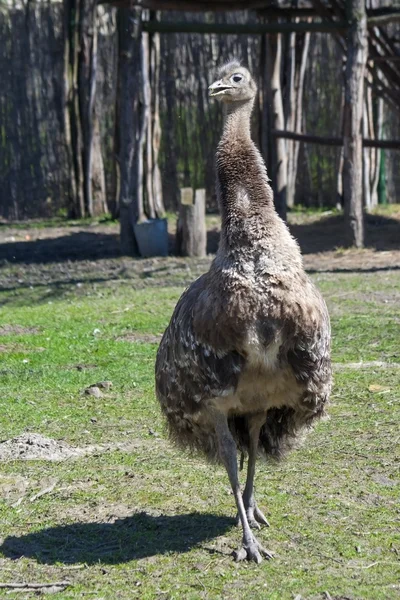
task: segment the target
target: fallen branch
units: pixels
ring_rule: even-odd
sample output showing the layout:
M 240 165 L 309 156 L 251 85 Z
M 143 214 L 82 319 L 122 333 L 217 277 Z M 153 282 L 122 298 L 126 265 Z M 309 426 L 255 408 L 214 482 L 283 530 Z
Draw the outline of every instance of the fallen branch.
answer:
M 37 589 L 53 587 L 61 587 L 65 588 L 66 587 L 71 586 L 71 583 L 67 581 L 61 581 L 63 582 L 45 583 L 17 583 L 13 582 L 5 583 L 0 583 L 0 589 Z
M 56 480 L 49 486 L 43 489 L 30 497 L 30 502 L 32 502 L 39 498 L 48 493 L 51 493 L 54 489 L 56 485 L 58 482 L 58 480 Z

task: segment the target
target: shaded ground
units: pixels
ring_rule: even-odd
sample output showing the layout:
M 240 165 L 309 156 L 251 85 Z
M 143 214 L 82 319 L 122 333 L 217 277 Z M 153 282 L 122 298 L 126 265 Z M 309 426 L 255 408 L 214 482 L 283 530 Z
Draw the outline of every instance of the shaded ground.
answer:
M 378 268 L 400 266 L 400 209 L 391 208 L 389 215 L 371 214 L 366 216 L 366 249 L 358 256 L 354 253 L 349 253 L 344 250 L 345 242 L 343 235 L 343 216 L 327 213 L 307 215 L 294 213 L 289 216 L 290 230 L 298 240 L 306 260 L 307 267 L 311 269 L 327 268 L 333 258 L 332 268 Z M 119 227 L 116 223 L 66 226 L 40 227 L 38 223 L 27 224 L 19 223 L 15 224 L 0 225 L 0 264 L 30 264 L 92 261 L 100 259 L 119 258 Z M 208 217 L 207 254 L 214 254 L 218 246 L 219 236 L 218 218 Z M 174 222 L 170 226 L 170 254 L 174 252 Z

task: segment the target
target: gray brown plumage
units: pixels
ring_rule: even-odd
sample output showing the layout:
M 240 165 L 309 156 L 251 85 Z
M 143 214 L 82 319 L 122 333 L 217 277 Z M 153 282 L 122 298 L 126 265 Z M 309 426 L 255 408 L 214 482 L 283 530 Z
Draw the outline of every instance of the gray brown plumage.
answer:
M 250 137 L 250 118 L 257 88 L 249 72 L 235 61 L 221 68 L 219 80 L 210 87 L 211 94 L 223 102 L 225 113 L 223 134 L 217 150 L 217 176 L 222 225 L 219 249 L 209 271 L 192 284 L 184 293 L 178 303 L 160 344 L 156 364 L 156 392 L 172 438 L 183 447 L 199 450 L 211 459 L 221 460 L 227 469 L 243 528 L 243 545 L 236 554 L 237 561 L 246 558 L 261 562 L 261 556 L 271 556 L 257 541 L 249 527 L 268 523 L 254 500 L 253 482 L 256 456 L 259 452 L 278 458 L 297 443 L 315 419 L 323 414 L 331 389 L 330 324 L 325 302 L 304 271 L 299 247 L 274 209 L 273 196 L 262 157 Z M 247 478 L 243 496 L 240 491 L 237 470 L 237 448 L 249 455 Z

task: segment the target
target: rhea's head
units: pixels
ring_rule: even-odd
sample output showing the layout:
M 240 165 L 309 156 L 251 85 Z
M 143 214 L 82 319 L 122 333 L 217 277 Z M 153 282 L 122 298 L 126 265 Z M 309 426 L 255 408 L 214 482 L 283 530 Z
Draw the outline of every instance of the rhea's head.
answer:
M 218 73 L 218 78 L 214 83 L 209 86 L 209 93 L 211 97 L 215 97 L 219 100 L 226 103 L 249 101 L 255 98 L 257 90 L 256 84 L 247 68 L 241 66 L 239 62 L 234 60 L 221 67 Z

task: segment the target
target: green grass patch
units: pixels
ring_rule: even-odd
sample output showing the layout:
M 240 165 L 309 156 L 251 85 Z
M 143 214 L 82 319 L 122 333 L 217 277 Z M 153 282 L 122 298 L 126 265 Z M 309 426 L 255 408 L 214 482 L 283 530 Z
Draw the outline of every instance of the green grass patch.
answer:
M 57 462 L 15 460 L 1 464 L 0 484 L 1 554 L 2 581 L 70 581 L 72 586 L 57 594 L 57 598 L 95 598 L 187 599 L 207 598 L 289 600 L 300 594 L 303 599 L 342 598 L 370 600 L 392 599 L 400 596 L 399 430 L 400 364 L 399 272 L 320 274 L 312 276 L 325 295 L 332 317 L 334 363 L 338 363 L 329 420 L 320 423 L 302 448 L 278 466 L 259 463 L 257 471 L 257 493 L 260 506 L 265 509 L 272 527 L 259 533 L 259 538 L 277 557 L 259 566 L 233 563 L 230 553 L 239 544 L 240 532 L 234 525 L 234 502 L 224 470 L 183 454 L 168 443 L 154 392 L 154 363 L 158 340 L 185 285 L 206 268 L 207 264 L 168 259 L 152 267 L 146 261 L 116 262 L 113 267 L 118 275 L 95 282 L 83 273 L 80 286 L 66 281 L 57 287 L 49 277 L 48 288 L 41 286 L 37 266 L 25 269 L 23 278 L 30 277 L 32 284 L 2 291 L 0 335 L 0 440 L 6 440 L 25 432 L 35 432 L 80 448 L 96 446 L 88 456 Z M 84 393 L 89 385 L 108 379 L 114 384 L 99 399 Z M 394 363 L 388 367 L 346 368 L 346 364 L 363 361 Z

